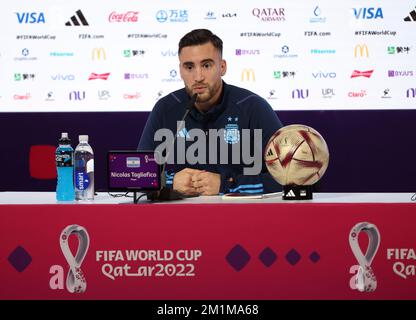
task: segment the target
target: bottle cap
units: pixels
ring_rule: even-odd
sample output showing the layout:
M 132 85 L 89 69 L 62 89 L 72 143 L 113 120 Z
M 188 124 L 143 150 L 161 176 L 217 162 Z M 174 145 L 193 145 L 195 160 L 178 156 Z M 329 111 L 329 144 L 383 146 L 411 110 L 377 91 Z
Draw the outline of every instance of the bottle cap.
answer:
M 63 144 L 69 144 L 71 140 L 69 139 L 68 134 L 67 132 L 62 132 L 61 134 L 61 138 L 59 140 L 60 143 Z
M 79 135 L 79 142 L 88 142 L 88 137 L 89 139 L 88 135 Z

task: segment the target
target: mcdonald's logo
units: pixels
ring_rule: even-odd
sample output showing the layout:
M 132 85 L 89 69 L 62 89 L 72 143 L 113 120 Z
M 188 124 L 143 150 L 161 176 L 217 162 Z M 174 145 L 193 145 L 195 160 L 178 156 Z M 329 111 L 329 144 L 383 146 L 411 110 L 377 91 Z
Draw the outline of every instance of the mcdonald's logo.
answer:
M 241 77 L 241 81 L 255 81 L 255 74 L 253 69 L 245 69 L 247 68 L 243 69 Z
M 358 53 L 360 57 L 364 57 L 364 54 L 367 57 L 369 57 L 369 50 L 367 45 L 365 44 L 361 45 L 356 45 L 354 49 L 354 56 L 356 59 L 358 55 Z
M 101 57 L 103 57 L 103 60 L 106 60 L 106 50 L 105 52 L 104 48 L 94 48 L 92 51 L 92 60 L 98 59 L 96 60 L 101 60 Z

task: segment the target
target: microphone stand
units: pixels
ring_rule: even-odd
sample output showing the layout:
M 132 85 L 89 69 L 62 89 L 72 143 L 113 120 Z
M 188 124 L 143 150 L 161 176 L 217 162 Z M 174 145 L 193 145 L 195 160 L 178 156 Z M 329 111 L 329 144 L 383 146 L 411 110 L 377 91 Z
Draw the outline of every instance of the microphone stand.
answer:
M 147 199 L 151 201 L 163 201 L 180 200 L 186 197 L 181 193 L 171 188 L 166 187 L 166 174 L 165 170 L 166 164 L 168 160 L 169 154 L 170 149 L 167 149 L 166 160 L 163 164 L 161 170 L 161 189 L 157 191 L 147 192 Z M 189 113 L 193 108 L 197 99 L 197 94 L 194 94 L 189 101 L 187 105 L 186 110 L 182 118 L 181 123 L 182 124 Z M 177 138 L 178 132 L 183 129 L 180 127 L 176 133 L 171 147 L 173 148 Z

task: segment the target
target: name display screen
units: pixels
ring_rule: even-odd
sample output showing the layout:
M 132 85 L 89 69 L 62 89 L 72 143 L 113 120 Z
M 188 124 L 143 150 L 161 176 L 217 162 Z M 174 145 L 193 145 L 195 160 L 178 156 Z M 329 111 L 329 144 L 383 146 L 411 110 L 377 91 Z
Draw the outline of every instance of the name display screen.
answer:
M 109 151 L 107 159 L 108 165 L 108 189 L 114 191 L 135 191 L 158 190 L 160 187 L 160 166 L 156 161 L 154 151 Z

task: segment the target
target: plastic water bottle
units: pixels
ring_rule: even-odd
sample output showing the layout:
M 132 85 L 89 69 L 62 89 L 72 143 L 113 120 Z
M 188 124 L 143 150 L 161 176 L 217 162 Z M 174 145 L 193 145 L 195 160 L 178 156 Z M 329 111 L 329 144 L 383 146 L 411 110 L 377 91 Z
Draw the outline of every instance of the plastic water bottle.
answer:
M 74 184 L 73 176 L 74 168 L 73 163 L 74 151 L 70 144 L 70 140 L 67 133 L 63 132 L 59 141 L 59 145 L 56 150 L 55 155 L 57 172 L 57 176 L 56 199 L 59 201 L 72 201 L 75 199 Z
M 74 156 L 75 164 L 75 200 L 94 200 L 94 158 L 93 151 L 91 147 L 88 143 L 88 135 L 79 135 L 79 143 L 75 150 Z

